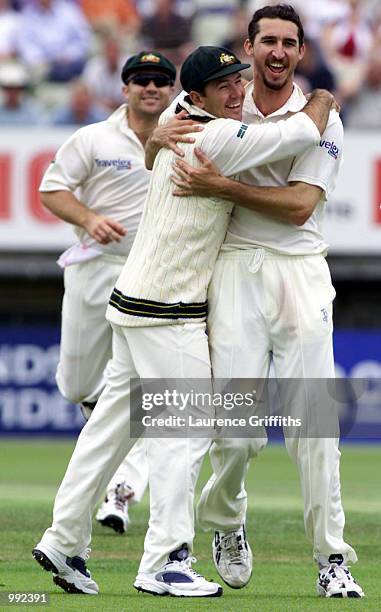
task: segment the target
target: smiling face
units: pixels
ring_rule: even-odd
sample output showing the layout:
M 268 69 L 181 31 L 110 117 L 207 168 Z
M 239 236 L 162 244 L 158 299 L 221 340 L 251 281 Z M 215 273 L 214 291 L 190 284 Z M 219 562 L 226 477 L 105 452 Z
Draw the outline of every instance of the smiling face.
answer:
M 254 67 L 254 78 L 255 82 L 261 81 L 268 89 L 278 91 L 288 86 L 292 86 L 293 77 L 296 66 L 304 54 L 304 45 L 300 46 L 299 42 L 297 25 L 290 21 L 279 19 L 263 18 L 258 22 L 259 30 L 253 41 L 245 40 L 245 52 L 253 57 Z
M 202 93 L 196 92 L 191 92 L 192 102 L 202 108 L 214 116 L 220 118 L 228 118 L 240 121 L 242 116 L 242 107 L 245 94 L 241 73 L 237 72 L 226 76 L 207 82 Z
M 133 112 L 139 115 L 149 117 L 157 116 L 161 114 L 169 104 L 174 90 L 170 80 L 164 72 L 151 69 L 146 73 L 152 76 L 158 75 L 164 76 L 167 83 L 163 87 L 159 80 L 157 85 L 152 77 L 148 83 L 141 84 L 138 81 L 135 83 L 133 78 L 122 88 L 128 102 L 129 109 Z M 140 76 L 145 76 L 145 71 L 140 71 L 136 74 Z

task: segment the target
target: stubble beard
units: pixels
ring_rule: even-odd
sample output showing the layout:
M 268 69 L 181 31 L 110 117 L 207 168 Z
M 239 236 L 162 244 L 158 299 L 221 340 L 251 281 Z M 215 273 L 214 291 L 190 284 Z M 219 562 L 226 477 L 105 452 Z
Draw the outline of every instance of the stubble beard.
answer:
M 266 78 L 266 77 L 263 73 L 263 81 L 265 86 L 269 89 L 273 91 L 279 91 L 286 87 L 289 83 L 292 78 L 293 75 L 289 74 L 286 78 L 287 79 L 280 81 L 282 82 L 274 82 Z
M 286 82 L 280 83 L 273 83 L 269 81 L 266 79 L 264 79 L 264 83 L 267 89 L 269 89 L 273 91 L 279 91 L 283 89 L 286 84 Z

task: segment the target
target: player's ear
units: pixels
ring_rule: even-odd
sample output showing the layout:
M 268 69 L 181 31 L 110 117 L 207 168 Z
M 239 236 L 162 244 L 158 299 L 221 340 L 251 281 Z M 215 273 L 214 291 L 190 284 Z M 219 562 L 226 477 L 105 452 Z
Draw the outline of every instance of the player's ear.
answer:
M 195 91 L 191 91 L 189 94 L 190 97 L 192 101 L 192 103 L 200 108 L 204 108 L 205 107 L 204 98 L 200 93 Z
M 252 56 L 253 56 L 253 43 L 247 38 L 244 43 L 244 49 L 247 55 Z
M 306 45 L 302 44 L 299 50 L 299 62 L 302 59 L 305 53 L 305 46 Z
M 122 87 L 122 91 L 126 99 L 128 100 L 128 97 L 129 89 L 128 85 L 123 85 Z

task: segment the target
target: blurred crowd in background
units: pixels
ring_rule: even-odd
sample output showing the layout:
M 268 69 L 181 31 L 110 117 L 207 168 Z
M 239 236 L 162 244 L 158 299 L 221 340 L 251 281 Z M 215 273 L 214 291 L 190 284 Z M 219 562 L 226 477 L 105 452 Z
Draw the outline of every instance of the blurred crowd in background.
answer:
M 120 74 L 122 65 L 129 56 L 144 49 L 162 51 L 179 67 L 186 56 L 197 46 L 203 44 L 224 45 L 235 51 L 243 61 L 248 61 L 242 45 L 247 35 L 247 25 L 254 11 L 265 5 L 279 2 L 256 0 L 0 0 L 0 125 L 83 125 L 104 119 L 123 101 Z M 381 128 L 381 0 L 297 0 L 290 2 L 299 13 L 305 26 L 306 53 L 297 70 L 297 82 L 306 93 L 318 86 L 333 91 L 342 107 L 342 116 L 346 126 L 354 129 Z M 248 71 L 244 76 L 249 79 L 253 76 Z

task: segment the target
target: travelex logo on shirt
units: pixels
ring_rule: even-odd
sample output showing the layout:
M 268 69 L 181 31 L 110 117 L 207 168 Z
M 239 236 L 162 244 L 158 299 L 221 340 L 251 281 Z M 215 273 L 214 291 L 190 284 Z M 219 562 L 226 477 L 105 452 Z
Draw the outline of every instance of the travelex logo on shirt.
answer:
M 248 125 L 242 123 L 238 131 L 237 136 L 237 137 L 242 139 L 244 136 L 248 127 Z
M 327 141 L 323 139 L 320 142 L 319 146 L 326 149 L 329 155 L 332 156 L 336 160 L 340 151 L 336 144 L 332 141 Z
M 124 160 L 119 158 L 117 159 L 101 159 L 95 158 L 95 162 L 97 166 L 98 167 L 102 168 L 109 167 L 113 167 L 117 169 L 118 170 L 127 170 L 131 169 L 132 163 L 130 160 Z

